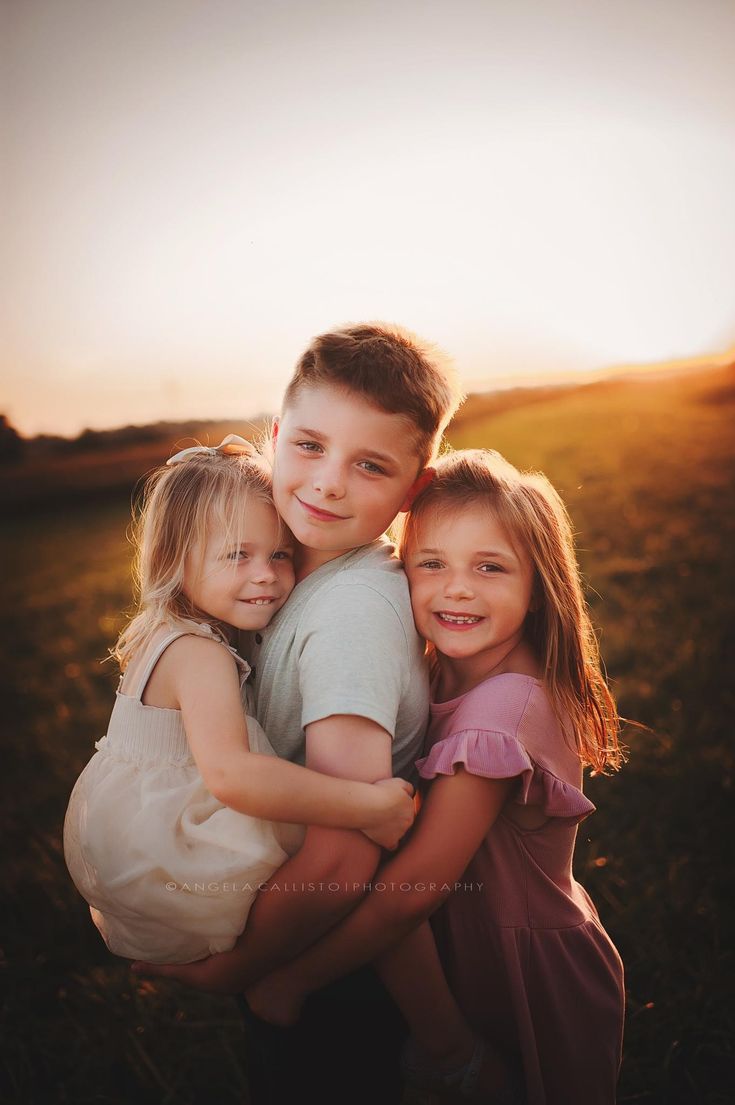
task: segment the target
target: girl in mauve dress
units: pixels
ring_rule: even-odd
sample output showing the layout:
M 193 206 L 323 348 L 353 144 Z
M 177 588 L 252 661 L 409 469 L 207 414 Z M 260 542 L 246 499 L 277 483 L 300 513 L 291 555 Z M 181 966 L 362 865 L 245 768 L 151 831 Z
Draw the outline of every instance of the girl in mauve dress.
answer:
M 247 993 L 252 1008 L 277 1023 L 292 1023 L 306 994 L 364 961 L 376 960 L 412 1031 L 403 1059 L 406 1080 L 436 1101 L 465 1099 L 516 1105 L 613 1105 L 620 1060 L 624 1009 L 623 966 L 590 898 L 571 872 L 578 823 L 595 809 L 581 789 L 584 766 L 602 773 L 621 764 L 617 712 L 600 670 L 597 647 L 582 593 L 569 519 L 560 497 L 543 475 L 519 472 L 495 452 L 475 450 L 449 454 L 438 462 L 436 479 L 416 498 L 404 529 L 402 547 L 416 624 L 433 651 L 432 716 L 419 772 L 426 783 L 422 809 L 407 843 L 380 871 L 363 903 L 322 941 Z

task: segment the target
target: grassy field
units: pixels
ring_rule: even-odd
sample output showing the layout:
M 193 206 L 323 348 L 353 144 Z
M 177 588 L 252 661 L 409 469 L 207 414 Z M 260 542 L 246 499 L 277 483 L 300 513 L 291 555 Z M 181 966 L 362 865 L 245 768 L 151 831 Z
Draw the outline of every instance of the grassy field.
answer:
M 582 826 L 576 865 L 626 963 L 629 1008 L 619 1102 L 649 1105 L 724 1105 L 733 1101 L 735 1032 L 732 949 L 733 751 L 732 739 L 735 546 L 735 378 L 731 370 L 644 381 L 614 381 L 530 396 L 474 397 L 450 434 L 454 446 L 492 445 L 517 464 L 545 470 L 569 503 L 607 668 L 624 713 L 650 728 L 626 732 L 631 759 L 617 777 L 589 779 L 587 789 L 599 812 Z M 1 539 L 5 647 L 2 665 L 5 787 L 0 822 L 6 864 L 2 884 L 3 948 L 3 1099 L 21 1103 L 238 1103 L 246 1100 L 240 1021 L 233 1002 L 134 981 L 107 953 L 66 873 L 59 841 L 67 794 L 107 721 L 116 682 L 113 666 L 103 662 L 129 599 L 128 491 L 115 490 L 91 499 L 73 495 L 73 480 L 56 507 L 9 520 Z

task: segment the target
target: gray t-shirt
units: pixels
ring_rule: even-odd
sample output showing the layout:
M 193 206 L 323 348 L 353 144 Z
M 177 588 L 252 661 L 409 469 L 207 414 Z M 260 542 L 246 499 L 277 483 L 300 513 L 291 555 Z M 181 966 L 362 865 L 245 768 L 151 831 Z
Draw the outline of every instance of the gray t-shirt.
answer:
M 393 773 L 414 779 L 413 762 L 420 755 L 428 716 L 428 667 L 424 654 L 424 643 L 415 631 L 405 574 L 389 543 L 379 540 L 345 554 L 320 567 L 300 582 L 268 627 L 251 638 L 258 719 L 279 756 L 303 764 L 305 757 L 304 726 L 336 714 L 356 715 L 372 719 L 392 736 Z

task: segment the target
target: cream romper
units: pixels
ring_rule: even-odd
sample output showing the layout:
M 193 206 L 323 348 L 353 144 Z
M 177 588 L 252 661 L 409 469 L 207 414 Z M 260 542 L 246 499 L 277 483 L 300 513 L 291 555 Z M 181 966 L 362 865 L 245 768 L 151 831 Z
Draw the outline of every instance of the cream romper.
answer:
M 259 723 L 249 714 L 246 681 L 251 668 L 207 623 L 189 625 L 154 637 L 138 667 L 142 673 L 132 694 L 118 692 L 107 732 L 74 787 L 65 818 L 64 847 L 66 862 L 76 887 L 89 904 L 92 918 L 109 948 L 116 955 L 161 963 L 186 963 L 230 949 L 243 929 L 258 887 L 301 845 L 304 827 L 270 822 L 234 811 L 215 799 L 205 787 L 190 750 L 179 710 L 144 705 L 141 698 L 159 657 L 172 642 L 188 633 L 211 638 L 230 650 L 238 667 L 251 751 L 275 755 Z

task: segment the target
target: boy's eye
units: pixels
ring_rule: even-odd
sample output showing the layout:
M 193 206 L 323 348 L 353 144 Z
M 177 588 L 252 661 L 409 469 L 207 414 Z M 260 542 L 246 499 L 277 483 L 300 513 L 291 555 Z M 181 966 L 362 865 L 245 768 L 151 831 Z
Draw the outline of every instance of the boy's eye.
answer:
M 308 441 L 299 441 L 295 443 L 299 449 L 308 453 L 316 453 L 321 451 L 321 447 L 318 442 Z
M 374 462 L 364 461 L 359 463 L 364 470 L 372 474 L 385 474 L 385 470 Z

